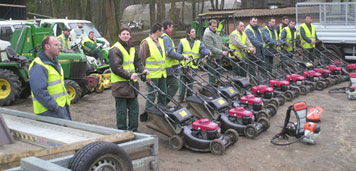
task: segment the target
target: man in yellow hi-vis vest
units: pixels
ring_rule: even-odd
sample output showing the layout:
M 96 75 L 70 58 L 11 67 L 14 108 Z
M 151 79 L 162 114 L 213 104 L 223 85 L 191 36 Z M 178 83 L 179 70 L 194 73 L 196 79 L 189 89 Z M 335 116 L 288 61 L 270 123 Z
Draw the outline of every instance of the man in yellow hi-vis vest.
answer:
M 167 89 L 166 80 L 167 76 L 165 64 L 166 56 L 165 46 L 161 37 L 163 28 L 161 24 L 155 23 L 152 27 L 150 36 L 144 39 L 141 43 L 139 54 L 145 67 L 149 72 L 146 79 L 149 79 L 156 85 L 165 93 L 167 93 Z M 147 97 L 150 101 L 155 102 L 156 96 L 157 93 L 151 93 L 155 90 L 148 84 L 148 93 Z M 167 104 L 166 95 L 158 94 L 157 103 L 164 106 Z M 152 104 L 148 101 L 146 101 L 145 109 L 151 108 Z
M 69 110 L 70 100 L 65 87 L 64 83 L 64 79 L 63 70 L 61 66 L 58 61 L 58 56 L 60 52 L 60 45 L 56 37 L 52 36 L 48 36 L 43 39 L 42 44 L 42 49 L 44 50 L 39 52 L 37 57 L 33 60 L 29 67 L 29 72 L 31 92 L 32 96 L 34 113 L 41 116 L 46 116 L 70 120 L 70 114 Z
M 165 63 L 167 75 L 166 84 L 167 82 L 167 95 L 173 98 L 178 90 L 179 86 L 179 82 L 176 78 L 178 75 L 177 68 L 179 64 L 179 62 L 185 59 L 187 60 L 189 58 L 186 56 L 184 56 L 176 52 L 175 45 L 171 37 L 174 26 L 171 20 L 165 20 L 163 23 L 163 28 L 164 28 L 162 36 L 161 36 L 163 40 L 166 52 L 166 59 Z M 170 101 L 169 98 L 168 100 L 167 98 L 167 105 Z
M 229 48 L 235 50 L 235 56 L 236 56 L 241 60 L 245 60 L 243 59 L 247 57 L 245 52 L 249 52 L 253 54 L 255 53 L 255 50 L 249 39 L 248 39 L 246 34 L 244 30 L 245 28 L 245 24 L 241 21 L 237 21 L 236 24 L 236 30 L 235 30 L 230 34 L 229 43 Z M 239 66 L 232 64 L 232 70 L 235 74 L 240 76 L 245 77 L 247 76 L 246 71 L 248 71 L 248 65 L 244 63 L 240 63 Z M 232 57 L 234 56 L 230 55 L 228 56 Z
M 262 31 L 263 37 L 264 43 L 265 41 L 266 47 L 264 48 L 265 60 L 265 69 L 271 72 L 273 67 L 273 59 L 275 55 L 274 54 L 276 53 L 274 49 L 278 44 L 279 46 L 278 40 L 278 36 L 277 31 L 275 28 L 276 22 L 275 18 L 270 17 L 268 20 L 268 24 L 264 27 Z
M 315 27 L 312 23 L 311 25 L 312 19 L 312 17 L 308 15 L 305 18 L 305 23 L 301 24 L 299 27 L 300 37 L 301 41 L 301 45 L 306 49 L 304 53 L 305 53 L 303 57 L 305 62 L 309 61 L 304 57 L 306 56 L 310 59 L 308 60 L 314 61 L 315 59 L 315 53 L 314 51 L 315 45 L 318 40 L 318 38 L 316 34 Z
M 296 23 L 296 21 L 295 20 L 291 20 L 288 26 L 283 28 L 283 29 L 280 35 L 280 43 L 286 47 L 282 50 L 286 50 L 290 52 L 294 53 L 296 49 L 296 45 L 297 31 L 295 27 Z M 281 64 L 283 69 L 285 68 L 285 57 L 283 56 L 280 57 Z M 287 52 L 286 54 L 288 54 Z
M 63 33 L 57 37 L 57 39 L 59 42 L 61 47 L 61 51 L 64 52 L 74 52 L 71 49 L 71 40 L 70 35 L 71 29 L 67 27 L 66 27 L 63 29 Z
M 186 38 L 181 39 L 177 50 L 178 53 L 187 56 L 191 56 L 192 60 L 193 59 L 199 58 L 199 55 L 212 55 L 211 51 L 205 47 L 204 43 L 199 40 L 196 39 L 196 32 L 194 28 L 188 27 L 186 30 L 186 34 L 187 34 Z M 184 69 L 188 75 L 191 71 L 192 77 L 197 72 L 198 66 L 194 64 L 198 62 L 199 61 L 192 61 L 188 63 L 187 61 L 182 61 L 182 65 L 185 66 Z M 186 97 L 192 96 L 192 91 L 188 90 L 186 91 L 187 88 L 182 84 L 180 84 L 178 102 L 183 102 L 185 97 L 185 93 L 186 93 Z M 184 84 L 188 84 L 188 86 L 192 89 L 193 89 L 193 85 L 192 83 L 193 81 L 189 79 L 184 75 L 180 75 L 180 79 Z
M 136 92 L 134 88 L 130 86 L 130 83 L 138 89 L 139 89 L 138 80 L 137 81 L 138 75 L 136 72 L 141 73 L 149 73 L 148 70 L 145 70 L 140 58 L 133 44 L 129 41 L 131 37 L 131 30 L 127 27 L 122 27 L 119 31 L 119 37 L 117 42 L 113 46 L 110 50 L 108 55 L 111 71 L 111 80 L 112 94 L 115 98 L 116 110 L 116 118 L 117 120 L 116 125 L 118 129 L 134 131 L 136 132 L 138 127 L 138 122 L 139 106 L 137 98 L 138 93 Z M 127 117 L 129 122 L 127 123 Z

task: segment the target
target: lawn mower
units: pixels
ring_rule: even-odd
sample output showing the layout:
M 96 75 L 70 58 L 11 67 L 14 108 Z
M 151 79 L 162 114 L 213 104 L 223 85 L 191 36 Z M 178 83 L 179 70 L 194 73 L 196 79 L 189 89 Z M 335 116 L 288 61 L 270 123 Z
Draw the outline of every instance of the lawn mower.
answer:
M 141 121 L 143 117 L 148 122 L 146 126 L 169 137 L 169 144 L 172 149 L 176 150 L 180 150 L 183 146 L 194 151 L 209 152 L 218 155 L 222 155 L 227 147 L 238 141 L 238 134 L 235 130 L 231 129 L 226 130 L 224 134 L 221 134 L 221 130 L 218 123 L 210 121 L 209 119 L 203 118 L 199 120 L 196 120 L 189 110 L 183 107 L 176 101 L 172 97 L 168 97 L 175 106 L 172 107 L 156 104 L 147 98 L 148 94 L 157 92 L 166 95 L 166 93 L 162 91 L 149 79 L 147 84 L 155 90 L 145 95 L 142 93 L 134 86 L 132 80 L 130 83 L 131 87 L 133 88 L 150 103 L 154 106 L 146 109 L 145 113 L 140 115 Z
M 253 113 L 247 110 L 242 107 L 236 107 L 230 110 L 231 104 L 226 100 L 218 94 L 209 94 L 213 96 L 208 97 L 200 93 L 189 87 L 189 84 L 196 84 L 201 85 L 197 79 L 191 77 L 194 81 L 191 83 L 185 84 L 180 80 L 178 79 L 180 83 L 184 85 L 188 90 L 192 91 L 193 95 L 186 98 L 187 105 L 187 109 L 192 112 L 192 114 L 198 118 L 206 118 L 220 122 L 221 127 L 224 132 L 229 129 L 233 129 L 237 131 L 239 135 L 245 136 L 249 138 L 254 138 L 260 133 L 269 128 L 269 122 L 267 118 L 263 117 L 259 117 L 256 123 L 255 118 Z M 184 74 L 191 74 L 191 72 L 187 73 L 181 73 Z M 235 103 L 231 106 L 239 105 Z M 207 89 L 208 92 L 213 89 Z M 266 116 L 268 114 L 263 114 Z
M 307 121 L 307 106 L 305 102 L 298 102 L 288 107 L 288 108 L 285 119 L 284 124 L 280 133 L 276 134 L 271 140 L 271 143 L 275 145 L 282 146 L 290 145 L 297 142 L 301 142 L 307 144 L 316 144 L 316 140 L 320 132 L 320 127 L 315 124 L 315 123 Z M 290 121 L 291 117 L 291 114 L 292 110 L 295 114 L 296 122 L 292 122 Z M 288 141 L 287 143 L 282 143 L 282 140 L 286 141 L 291 137 L 296 137 L 296 139 L 292 141 Z

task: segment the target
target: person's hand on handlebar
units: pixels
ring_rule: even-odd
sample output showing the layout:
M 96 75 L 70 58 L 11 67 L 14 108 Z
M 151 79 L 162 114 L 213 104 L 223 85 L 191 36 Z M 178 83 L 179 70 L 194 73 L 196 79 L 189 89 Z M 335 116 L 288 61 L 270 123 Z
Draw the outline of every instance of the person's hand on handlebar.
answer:
M 144 69 L 143 73 L 147 75 L 149 74 L 149 70 L 145 69 Z
M 256 53 L 254 48 L 250 48 L 249 51 L 250 49 L 251 54 L 255 54 Z
M 137 79 L 138 75 L 137 73 L 132 73 L 134 74 L 131 74 L 130 80 L 134 80 Z
M 228 51 L 223 51 L 222 55 L 223 53 L 223 56 L 227 56 L 228 55 Z

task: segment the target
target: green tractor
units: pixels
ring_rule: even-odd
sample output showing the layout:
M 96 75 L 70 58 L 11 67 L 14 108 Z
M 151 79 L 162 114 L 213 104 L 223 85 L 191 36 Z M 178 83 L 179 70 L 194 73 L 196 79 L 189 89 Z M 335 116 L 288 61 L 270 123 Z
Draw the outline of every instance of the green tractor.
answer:
M 25 98 L 29 96 L 31 92 L 29 84 L 29 78 L 27 73 L 29 62 L 26 57 L 16 55 L 15 51 L 10 47 L 10 42 L 0 40 L 0 106 L 4 106 L 13 104 L 17 98 L 21 97 Z
M 96 76 L 87 77 L 88 72 L 95 72 L 87 70 L 89 65 L 86 56 L 78 45 L 74 46 L 75 53 L 60 53 L 59 57 L 59 61 L 63 69 L 66 86 L 69 95 L 72 103 L 75 103 L 82 97 L 86 94 L 91 93 L 92 89 L 96 90 L 102 88 L 100 77 Z M 16 48 L 16 53 L 21 55 L 27 57 L 30 61 L 36 57 L 41 47 L 42 39 L 46 36 L 52 35 L 56 35 L 56 32 L 61 32 L 62 28 L 64 28 L 63 23 L 53 23 L 49 24 L 45 23 L 38 27 L 33 24 L 27 24 L 21 29 L 16 29 L 12 35 L 11 40 L 11 47 Z M 94 68 L 96 72 L 99 71 Z

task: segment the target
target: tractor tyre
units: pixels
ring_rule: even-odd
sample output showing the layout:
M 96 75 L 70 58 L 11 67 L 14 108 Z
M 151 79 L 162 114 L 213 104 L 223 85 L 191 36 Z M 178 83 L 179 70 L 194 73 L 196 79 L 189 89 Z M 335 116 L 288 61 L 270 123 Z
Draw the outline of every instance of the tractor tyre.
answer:
M 112 171 L 117 170 L 125 170 L 132 171 L 133 169 L 132 161 L 130 159 L 127 153 L 120 147 L 116 144 L 107 142 L 95 142 L 87 145 L 77 151 L 71 160 L 69 164 L 69 168 L 74 171 L 91 170 L 108 170 Z
M 17 75 L 13 72 L 9 70 L 4 69 L 0 69 L 0 106 L 5 106 L 13 104 L 16 100 L 16 98 L 20 95 L 21 89 L 21 83 Z
M 65 83 L 68 94 L 71 101 L 71 104 L 73 104 L 77 102 L 79 100 L 82 93 L 81 89 L 78 83 L 72 80 L 65 80 Z

